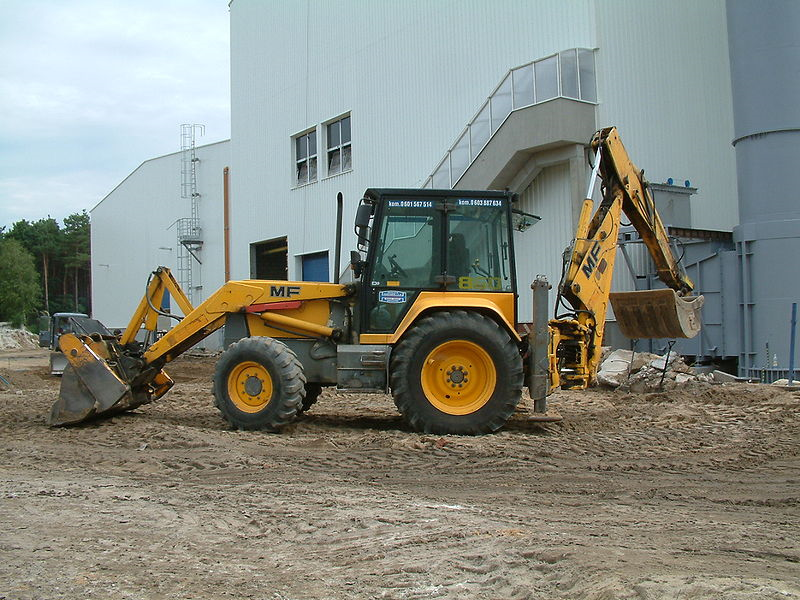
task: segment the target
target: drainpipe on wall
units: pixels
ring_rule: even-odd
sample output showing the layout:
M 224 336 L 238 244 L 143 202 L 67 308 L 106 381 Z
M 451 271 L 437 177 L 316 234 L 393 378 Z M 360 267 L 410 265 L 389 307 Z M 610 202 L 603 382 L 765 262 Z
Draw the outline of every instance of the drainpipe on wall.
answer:
M 225 166 L 223 170 L 223 210 L 224 232 L 224 281 L 227 282 L 230 280 L 230 235 L 229 212 L 229 167 Z

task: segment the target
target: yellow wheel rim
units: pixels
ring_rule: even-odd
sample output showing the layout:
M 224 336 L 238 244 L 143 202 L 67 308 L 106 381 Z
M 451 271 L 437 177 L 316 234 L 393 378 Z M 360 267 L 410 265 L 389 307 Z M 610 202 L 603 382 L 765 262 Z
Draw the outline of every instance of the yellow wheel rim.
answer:
M 453 415 L 464 415 L 472 413 L 483 407 L 490 399 L 495 389 L 497 376 L 494 364 L 489 354 L 477 344 L 464 340 L 453 340 L 441 344 L 432 350 L 424 360 L 421 372 L 422 389 L 430 403 L 442 412 Z
M 273 391 L 272 381 L 268 371 L 263 365 L 252 361 L 247 361 L 238 364 L 230 372 L 227 382 L 228 395 L 236 408 L 243 412 L 250 413 L 256 413 L 262 410 L 270 401 Z

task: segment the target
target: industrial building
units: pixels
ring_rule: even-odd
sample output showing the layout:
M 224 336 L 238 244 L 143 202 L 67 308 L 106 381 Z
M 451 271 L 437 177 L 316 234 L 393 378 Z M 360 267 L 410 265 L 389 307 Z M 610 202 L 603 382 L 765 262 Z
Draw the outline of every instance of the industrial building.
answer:
M 787 196 L 790 152 L 798 144 L 798 50 L 792 39 L 800 27 L 800 8 L 789 2 L 660 1 L 538 0 L 458 1 L 382 3 L 365 0 L 274 2 L 235 0 L 230 3 L 232 140 L 200 146 L 197 126 L 183 126 L 180 152 L 146 161 L 92 210 L 94 316 L 113 326 L 124 326 L 140 297 L 149 271 L 159 263 L 172 268 L 196 305 L 229 278 L 331 279 L 334 253 L 336 193 L 345 195 L 345 223 L 350 222 L 364 190 L 370 187 L 506 189 L 519 193 L 521 210 L 540 216 L 542 222 L 516 234 L 518 282 L 521 291 L 539 274 L 558 284 L 563 251 L 571 239 L 590 172 L 586 148 L 593 131 L 605 125 L 618 126 L 630 155 L 647 173 L 666 224 L 685 248 L 685 261 L 706 300 L 704 333 L 679 344 L 680 352 L 701 358 L 738 362 L 740 375 L 776 378 L 788 369 L 790 306 L 800 295 L 796 278 L 765 284 L 769 264 L 800 252 L 800 212 Z M 656 284 L 634 235 L 627 234 L 615 277 L 619 289 L 643 289 Z M 521 293 L 520 320 L 530 320 L 529 300 Z M 355 235 L 345 226 L 344 250 L 355 246 Z M 654 350 L 664 349 L 664 341 L 646 342 Z M 627 345 L 610 329 L 609 340 Z

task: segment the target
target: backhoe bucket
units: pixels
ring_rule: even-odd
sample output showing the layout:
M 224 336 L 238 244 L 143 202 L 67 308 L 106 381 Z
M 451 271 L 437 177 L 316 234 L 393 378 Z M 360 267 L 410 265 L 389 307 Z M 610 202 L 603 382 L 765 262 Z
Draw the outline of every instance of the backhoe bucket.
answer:
M 144 393 L 135 393 L 131 388 L 114 370 L 106 358 L 101 356 L 105 347 L 102 342 L 94 342 L 87 338 L 83 340 L 72 334 L 63 334 L 60 339 L 60 346 L 70 364 L 65 368 L 62 378 L 59 398 L 53 405 L 47 423 L 52 426 L 68 425 L 78 423 L 103 415 L 109 415 L 134 408 L 151 400 L 150 394 Z
M 704 302 L 704 296 L 682 298 L 672 289 L 611 293 L 610 297 L 617 323 L 623 335 L 632 339 L 661 338 L 693 338 L 701 329 L 700 310 Z

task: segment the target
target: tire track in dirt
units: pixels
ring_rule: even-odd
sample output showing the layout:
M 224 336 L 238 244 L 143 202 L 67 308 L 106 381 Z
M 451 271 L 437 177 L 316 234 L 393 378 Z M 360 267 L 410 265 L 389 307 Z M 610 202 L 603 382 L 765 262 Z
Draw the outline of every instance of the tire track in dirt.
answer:
M 174 365 L 177 387 L 164 399 L 126 415 L 84 427 L 52 430 L 44 427 L 44 415 L 57 394 L 57 382 L 33 373 L 19 392 L 0 392 L 0 519 L 9 526 L 0 547 L 4 554 L 0 575 L 8 598 L 183 598 L 187 597 L 348 598 L 800 598 L 797 570 L 800 512 L 797 492 L 800 425 L 797 394 L 764 386 L 692 386 L 663 393 L 639 395 L 595 390 L 555 394 L 549 404 L 566 418 L 562 423 L 533 424 L 522 409 L 500 433 L 479 438 L 417 435 L 407 430 L 388 396 L 347 396 L 325 391 L 310 413 L 278 435 L 230 431 L 210 402 L 210 361 L 181 360 Z

